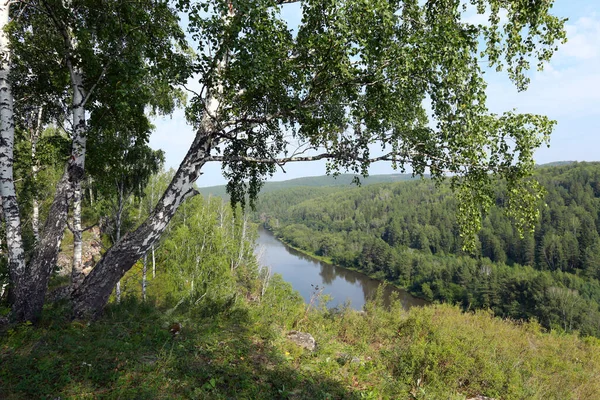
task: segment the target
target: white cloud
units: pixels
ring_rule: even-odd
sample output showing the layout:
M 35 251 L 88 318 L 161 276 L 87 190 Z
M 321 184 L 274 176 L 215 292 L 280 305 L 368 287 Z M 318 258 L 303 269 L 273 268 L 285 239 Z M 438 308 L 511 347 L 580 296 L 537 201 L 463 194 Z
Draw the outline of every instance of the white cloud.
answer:
M 595 15 L 579 18 L 575 23 L 566 25 L 568 42 L 560 49 L 559 53 L 561 57 L 573 57 L 580 60 L 589 60 L 597 58 L 600 54 L 600 19 Z
M 531 73 L 531 83 L 529 89 L 522 93 L 518 93 L 512 84 L 505 78 L 494 78 L 488 89 L 491 108 L 495 111 L 502 111 L 516 107 L 520 112 L 531 112 L 544 114 L 556 119 L 591 116 L 595 115 L 600 116 L 600 69 L 597 65 L 600 61 L 600 18 L 594 15 L 589 17 L 581 18 L 567 27 L 568 35 L 568 42 L 560 47 L 550 64 L 546 65 L 544 71 Z

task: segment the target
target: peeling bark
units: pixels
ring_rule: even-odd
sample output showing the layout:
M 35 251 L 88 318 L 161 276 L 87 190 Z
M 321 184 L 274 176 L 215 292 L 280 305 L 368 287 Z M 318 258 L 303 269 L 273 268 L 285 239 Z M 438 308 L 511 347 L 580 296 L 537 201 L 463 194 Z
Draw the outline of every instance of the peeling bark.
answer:
M 9 81 L 10 67 L 10 55 L 9 40 L 4 30 L 9 21 L 9 2 L 3 2 L 0 6 L 0 50 L 1 54 L 0 87 L 0 193 L 4 218 L 6 223 L 6 239 L 8 251 L 9 284 L 9 302 L 14 303 L 20 295 L 26 267 L 25 262 L 23 244 L 21 232 L 21 223 L 14 182 L 13 167 L 13 157 L 15 126 L 13 108 L 13 98 L 11 86 Z

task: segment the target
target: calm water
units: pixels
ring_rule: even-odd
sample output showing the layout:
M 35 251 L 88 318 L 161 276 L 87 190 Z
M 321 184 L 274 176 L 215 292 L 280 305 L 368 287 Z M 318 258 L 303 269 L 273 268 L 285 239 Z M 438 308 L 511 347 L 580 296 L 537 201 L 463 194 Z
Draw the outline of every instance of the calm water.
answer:
M 328 306 L 333 307 L 340 305 L 349 300 L 352 307 L 360 310 L 368 299 L 372 298 L 381 282 L 360 273 L 318 261 L 304 255 L 278 241 L 270 232 L 260 227 L 256 250 L 261 264 L 271 268 L 271 272 L 281 274 L 304 298 L 307 303 L 314 292 L 313 284 L 324 288 L 323 293 L 334 297 Z M 427 304 L 424 300 L 416 298 L 403 290 L 386 286 L 384 292 L 386 300 L 394 292 L 398 293 L 403 306 L 407 309 L 413 306 Z

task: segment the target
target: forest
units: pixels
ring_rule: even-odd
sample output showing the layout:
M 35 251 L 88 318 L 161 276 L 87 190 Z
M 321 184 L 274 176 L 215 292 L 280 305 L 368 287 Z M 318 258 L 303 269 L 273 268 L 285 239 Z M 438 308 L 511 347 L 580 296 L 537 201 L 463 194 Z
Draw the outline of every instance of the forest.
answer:
M 341 266 L 350 267 L 409 289 L 414 294 L 429 300 L 436 300 L 460 305 L 464 310 L 490 309 L 497 315 L 518 320 L 537 319 L 543 326 L 570 332 L 576 330 L 583 335 L 600 335 L 600 240 L 599 231 L 600 163 L 574 163 L 565 165 L 538 168 L 535 175 L 546 193 L 538 205 L 540 216 L 533 232 L 519 232 L 505 208 L 506 200 L 502 183 L 498 182 L 494 206 L 485 215 L 474 252 L 465 252 L 456 217 L 457 200 L 448 185 L 438 185 L 430 180 L 340 188 L 320 188 L 300 187 L 268 193 L 259 198 L 255 216 L 287 243 Z

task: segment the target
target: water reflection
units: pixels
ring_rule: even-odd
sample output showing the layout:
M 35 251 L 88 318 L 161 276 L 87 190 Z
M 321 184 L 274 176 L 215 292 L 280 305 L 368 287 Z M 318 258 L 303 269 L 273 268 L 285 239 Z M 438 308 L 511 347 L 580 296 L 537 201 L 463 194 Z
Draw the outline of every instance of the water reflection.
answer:
M 272 234 L 263 228 L 259 228 L 259 234 L 257 250 L 262 264 L 271 268 L 272 273 L 278 273 L 296 289 L 308 303 L 314 292 L 314 286 L 324 287 L 323 293 L 332 296 L 332 301 L 327 305 L 331 307 L 341 305 L 348 301 L 354 309 L 361 309 L 367 300 L 374 296 L 381 282 L 358 272 L 331 265 L 314 259 L 286 246 L 275 238 Z M 425 304 L 424 300 L 415 298 L 405 291 L 388 285 L 384 289 L 384 299 L 387 304 L 392 293 L 396 293 L 406 310 L 412 306 Z

